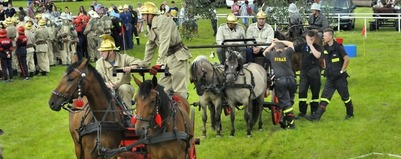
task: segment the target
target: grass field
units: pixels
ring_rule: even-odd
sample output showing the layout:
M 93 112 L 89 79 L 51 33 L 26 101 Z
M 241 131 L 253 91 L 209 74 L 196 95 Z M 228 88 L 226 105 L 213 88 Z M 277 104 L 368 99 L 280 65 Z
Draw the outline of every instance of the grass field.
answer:
M 264 130 L 260 132 L 255 130 L 252 138 L 246 138 L 246 128 L 242 112 L 238 111 L 236 123 L 237 132 L 234 138 L 229 137 L 230 122 L 228 117 L 223 116 L 223 138 L 216 138 L 215 133 L 209 129 L 207 138 L 201 138 L 201 144 L 196 147 L 197 157 L 204 159 L 231 158 L 235 159 L 254 158 L 350 158 L 375 152 L 385 154 L 369 156 L 365 158 L 392 158 L 388 154 L 401 155 L 401 143 L 400 128 L 401 114 L 399 107 L 401 106 L 400 77 L 401 60 L 399 59 L 401 34 L 391 29 L 384 29 L 378 32 L 368 32 L 368 36 L 364 43 L 361 35 L 362 21 L 358 19 L 355 30 L 336 32 L 337 36 L 344 38 L 344 44 L 357 44 L 357 57 L 351 59 L 348 71 L 350 75 L 349 82 L 350 93 L 355 107 L 355 119 L 344 121 L 345 107 L 336 93 L 321 121 L 317 123 L 312 123 L 305 120 L 296 121 L 297 129 L 293 130 L 283 130 L 271 124 L 269 112 L 264 112 Z M 65 66 L 51 67 L 51 73 L 45 77 L 35 77 L 29 81 L 15 80 L 11 83 L 0 82 L 0 128 L 6 132 L 0 138 L 0 142 L 4 147 L 4 157 L 8 159 L 68 159 L 75 158 L 73 144 L 68 129 L 68 111 L 54 112 L 50 109 L 47 103 L 52 91 L 57 85 L 64 73 Z M 199 20 L 200 36 L 184 43 L 189 46 L 205 44 L 210 45 L 215 41 L 212 35 L 212 31 L 209 20 Z M 132 56 L 143 58 L 145 38 L 142 34 L 141 44 L 128 52 Z M 69 6 L 75 14 L 79 5 L 84 5 L 87 9 L 91 1 L 80 2 L 56 3 L 59 7 Z M 196 110 L 196 136 L 201 136 L 201 112 Z M 190 51 L 194 56 L 203 55 L 208 56 L 212 49 L 195 49 Z M 189 102 L 198 101 L 193 85 L 189 85 L 190 95 Z M 126 1 L 98 1 L 107 4 L 114 3 L 115 5 Z M 371 8 L 358 8 L 356 12 L 371 12 Z M 14 2 L 14 6 L 25 5 L 25 2 Z M 217 12 L 228 12 L 226 8 L 220 8 Z M 298 107 L 295 103 L 294 108 L 298 114 Z M 219 20 L 219 24 L 225 21 Z M 218 59 L 210 59 L 214 62 Z

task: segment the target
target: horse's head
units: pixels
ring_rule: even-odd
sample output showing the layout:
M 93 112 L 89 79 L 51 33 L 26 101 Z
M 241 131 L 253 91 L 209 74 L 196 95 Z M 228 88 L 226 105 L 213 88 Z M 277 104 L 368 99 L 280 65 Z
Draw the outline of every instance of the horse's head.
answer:
M 243 67 L 242 58 L 243 58 L 241 54 L 237 51 L 234 51 L 230 49 L 227 49 L 226 54 L 225 69 L 226 78 L 226 82 L 229 84 L 233 84 L 235 81 L 237 77 L 238 71 L 240 71 Z
M 214 71 L 213 66 L 207 59 L 206 57 L 201 55 L 202 56 L 198 56 L 193 62 L 190 67 L 190 82 L 193 83 L 194 83 L 197 93 L 200 96 L 202 96 L 206 90 L 205 86 L 206 86 L 213 83 L 213 75 Z
M 166 117 L 166 113 L 168 116 L 168 107 L 170 100 L 168 96 L 164 91 L 162 86 L 158 85 L 156 77 L 153 77 L 153 79 L 142 82 L 134 77 L 136 83 L 139 87 L 138 92 L 135 97 L 136 103 L 136 112 L 135 117 L 136 121 L 135 123 L 136 133 L 142 137 L 149 136 L 147 135 L 152 135 L 150 131 L 157 128 L 161 126 L 162 122 L 162 117 Z
M 72 64 L 68 67 L 66 72 L 58 86 L 53 91 L 48 103 L 49 103 L 50 108 L 55 111 L 60 111 L 61 107 L 68 103 L 72 103 L 72 100 L 78 97 L 79 96 L 83 96 L 84 94 L 83 93 L 86 89 L 84 83 L 84 82 L 87 77 L 87 70 L 89 64 L 89 60 L 85 60 L 81 62 L 76 62 Z

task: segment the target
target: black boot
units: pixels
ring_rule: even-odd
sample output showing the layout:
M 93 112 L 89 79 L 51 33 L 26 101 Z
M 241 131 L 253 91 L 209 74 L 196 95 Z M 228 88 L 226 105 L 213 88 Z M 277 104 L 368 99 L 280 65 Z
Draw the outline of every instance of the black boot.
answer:
M 345 120 L 351 119 L 354 118 L 353 107 L 352 101 L 349 102 L 345 104 L 346 108 L 346 112 L 347 116 L 346 114 Z
M 317 111 L 313 114 L 309 116 L 306 116 L 306 119 L 312 121 L 319 121 L 321 117 L 325 111 L 326 107 L 321 105 L 319 106 L 321 107 L 318 107 Z
M 43 76 L 46 76 L 48 74 L 46 73 L 48 72 L 45 71 L 41 72 L 42 77 Z
M 287 126 L 286 124 L 286 129 L 295 129 L 295 118 L 293 113 L 287 113 L 285 119 L 286 117 Z
M 303 119 L 306 115 L 307 108 L 307 104 L 306 101 L 300 101 L 299 104 L 299 110 L 300 112 L 297 117 L 294 118 L 297 119 L 297 120 L 303 117 Z
M 140 45 L 140 38 L 139 37 L 135 37 L 137 42 L 137 45 Z
M 315 113 L 317 110 L 319 106 L 319 103 L 317 102 L 312 102 L 310 103 L 311 109 L 311 115 Z
M 34 76 L 34 72 L 29 72 L 29 77 L 33 77 Z

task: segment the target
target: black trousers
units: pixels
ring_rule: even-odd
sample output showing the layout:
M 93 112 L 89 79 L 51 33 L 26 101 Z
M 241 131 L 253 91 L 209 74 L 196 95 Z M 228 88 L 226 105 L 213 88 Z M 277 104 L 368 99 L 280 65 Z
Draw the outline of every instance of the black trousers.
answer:
M 350 97 L 348 89 L 348 87 L 347 76 L 345 72 L 344 74 L 337 78 L 333 80 L 331 80 L 327 78 L 326 81 L 321 97 L 321 104 L 322 106 L 326 106 L 329 104 L 332 97 L 335 91 L 338 90 L 337 91 L 341 97 L 342 101 L 344 101 L 344 103 L 349 103 L 350 101 Z
M 5 80 L 12 79 L 13 77 L 12 59 L 10 58 L 2 58 L 1 61 L 1 65 L 3 72 L 3 79 Z
M 296 88 L 295 77 L 291 76 L 282 76 L 284 77 L 280 77 L 276 78 L 275 83 L 275 94 L 277 97 L 279 101 L 279 105 L 280 109 L 285 110 L 289 108 L 291 108 L 294 103 L 294 100 Z
M 307 103 L 308 89 L 310 88 L 312 94 L 311 107 L 311 112 L 315 112 L 317 108 L 319 100 L 319 95 L 321 84 L 321 79 L 320 66 L 312 66 L 312 67 L 305 69 L 301 70 L 300 76 L 299 95 L 299 111 L 304 114 L 306 114 L 307 108 Z
M 18 59 L 19 66 L 21 71 L 22 77 L 28 77 L 29 75 L 28 71 L 27 64 L 26 56 L 17 55 Z

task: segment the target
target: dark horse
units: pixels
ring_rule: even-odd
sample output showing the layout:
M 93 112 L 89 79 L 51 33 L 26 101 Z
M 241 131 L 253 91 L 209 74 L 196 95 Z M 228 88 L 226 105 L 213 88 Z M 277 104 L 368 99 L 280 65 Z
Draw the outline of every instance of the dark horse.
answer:
M 221 89 L 224 83 L 224 69 L 222 65 L 212 64 L 206 57 L 201 55 L 195 58 L 190 67 L 190 82 L 194 83 L 197 93 L 199 97 L 199 103 L 202 110 L 202 119 L 203 123 L 202 136 L 206 137 L 207 109 L 207 105 L 210 111 L 211 121 L 211 126 L 214 131 L 215 129 L 217 133 L 217 137 L 221 137 L 221 119 L 222 105 L 222 101 L 224 97 L 224 93 Z
M 228 101 L 229 105 L 235 110 L 234 106 L 238 103 L 244 104 L 244 116 L 247 126 L 247 133 L 248 137 L 251 137 L 251 131 L 254 124 L 259 120 L 259 129 L 262 129 L 262 113 L 264 97 L 266 95 L 268 78 L 265 69 L 261 65 L 254 63 L 250 63 L 246 65 L 242 64 L 241 54 L 236 51 L 228 50 L 226 54 L 227 55 L 227 59 L 225 63 L 225 70 L 224 72 L 226 76 L 225 91 Z M 232 126 L 234 125 L 233 115 L 234 117 L 235 115 L 234 111 L 231 112 L 232 119 Z M 232 127 L 232 130 L 231 135 L 234 135 L 235 129 Z
M 76 156 L 77 158 L 86 159 L 104 158 L 101 149 L 107 149 L 118 148 L 123 135 L 124 128 L 122 111 L 120 109 L 117 105 L 109 89 L 108 89 L 100 75 L 93 66 L 89 65 L 89 61 L 87 59 L 81 62 L 75 62 L 68 67 L 65 74 L 59 84 L 53 92 L 49 100 L 49 105 L 52 110 L 56 111 L 60 111 L 62 107 L 65 108 L 65 105 L 73 102 L 73 99 L 84 97 L 87 98 L 89 105 L 80 111 L 75 112 L 70 109 L 70 131 L 74 140 Z
M 190 110 L 190 106 L 187 100 L 178 94 L 176 93 L 167 94 L 164 90 L 162 86 L 158 85 L 155 77 L 151 80 L 147 80 L 143 82 L 134 77 L 135 82 L 139 86 L 139 90 L 135 97 L 136 103 L 135 126 L 136 132 L 141 138 L 147 140 L 147 151 L 152 159 L 182 159 L 190 157 L 194 150 L 194 119 L 190 119 L 189 114 Z

